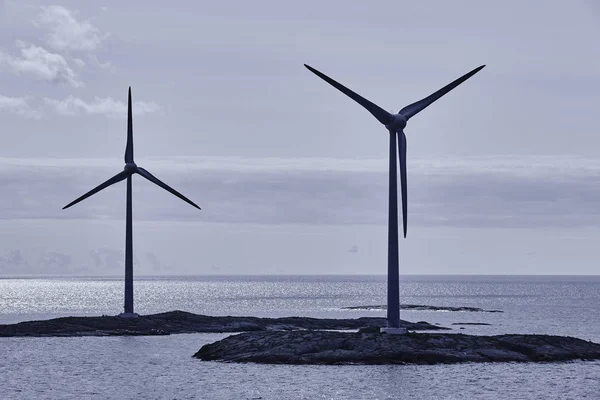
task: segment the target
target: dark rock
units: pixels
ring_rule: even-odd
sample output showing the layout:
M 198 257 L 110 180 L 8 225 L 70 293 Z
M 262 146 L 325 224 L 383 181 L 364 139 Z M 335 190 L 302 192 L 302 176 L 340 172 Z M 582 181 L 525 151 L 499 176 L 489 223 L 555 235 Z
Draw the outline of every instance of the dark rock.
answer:
M 68 317 L 39 321 L 30 321 L 7 325 L 0 325 L 0 337 L 20 336 L 114 336 L 149 335 L 165 335 L 183 333 L 241 332 L 250 331 L 316 329 L 321 330 L 351 330 L 363 327 L 380 327 L 385 326 L 386 322 L 384 318 L 332 319 L 322 319 L 303 317 L 261 318 L 256 317 L 214 316 L 199 315 L 182 311 L 172 311 L 164 313 L 142 316 L 135 318 L 122 318 L 118 316 L 84 317 Z M 433 330 L 448 329 L 422 322 L 416 323 L 401 321 L 402 326 L 410 330 Z
M 488 326 L 492 325 L 488 323 L 470 322 L 460 322 L 458 323 L 453 323 L 450 325 L 454 325 L 477 326 Z
M 193 356 L 205 361 L 216 360 L 234 362 L 251 362 L 273 364 L 427 364 L 473 362 L 539 362 L 543 361 L 590 360 L 600 359 L 600 345 L 576 338 L 544 335 L 521 335 L 475 336 L 459 334 L 411 333 L 403 335 L 314 331 L 280 331 L 276 332 L 249 332 L 231 336 L 203 347 Z
M 441 311 L 464 312 L 478 312 L 499 313 L 504 312 L 500 310 L 487 310 L 475 307 L 459 307 L 419 305 L 405 304 L 401 304 L 399 308 L 407 310 L 428 311 Z M 357 310 L 383 310 L 387 309 L 387 305 L 363 305 L 359 306 L 354 306 L 342 307 L 342 309 Z

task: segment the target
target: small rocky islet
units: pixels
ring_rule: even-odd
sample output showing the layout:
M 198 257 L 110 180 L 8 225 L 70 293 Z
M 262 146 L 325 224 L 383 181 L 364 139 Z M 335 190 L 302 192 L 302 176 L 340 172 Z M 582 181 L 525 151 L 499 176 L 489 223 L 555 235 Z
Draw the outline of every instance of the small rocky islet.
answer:
M 280 330 L 353 330 L 370 327 L 376 330 L 386 324 L 385 318 L 377 317 L 348 318 L 344 319 L 329 319 L 302 317 L 267 318 L 240 316 L 209 316 L 176 310 L 162 313 L 140 316 L 136 318 L 122 318 L 118 316 L 77 316 L 56 318 L 47 320 L 29 321 L 12 324 L 0 325 L 0 337 L 89 336 L 123 336 L 146 335 L 166 335 L 184 333 L 231 333 L 249 331 Z M 471 307 L 441 307 L 426 305 L 402 305 L 403 309 L 413 310 L 491 312 L 503 312 L 496 310 L 487 310 Z M 414 323 L 401 320 L 401 326 L 411 331 L 438 330 L 449 329 L 422 321 Z M 385 309 L 383 305 L 347 306 L 343 309 L 354 310 Z
M 504 312 L 500 310 L 488 310 L 476 307 L 472 307 L 462 306 L 461 307 L 445 306 L 417 305 L 413 304 L 401 304 L 400 307 L 402 310 L 423 311 L 437 311 L 460 312 L 475 312 L 498 313 Z M 349 310 L 386 310 L 388 305 L 360 305 L 358 306 L 350 306 L 342 307 L 342 309 Z
M 117 316 L 93 316 L 65 317 L 46 320 L 21 322 L 14 324 L 0 325 L 0 337 L 37 337 L 116 336 L 165 335 L 187 333 L 229 333 L 253 331 L 297 330 L 355 330 L 366 327 L 376 327 L 385 326 L 385 318 L 366 317 L 351 319 L 327 319 L 303 317 L 266 318 L 242 316 L 211 316 L 196 314 L 177 310 L 157 314 L 145 315 L 134 318 L 124 318 Z M 413 331 L 436 330 L 450 329 L 423 322 L 415 322 L 401 321 L 402 327 Z
M 401 335 L 360 332 L 356 333 L 317 331 L 276 331 L 272 332 L 248 332 L 230 336 L 211 344 L 205 345 L 193 356 L 201 360 L 244 363 L 248 362 L 270 364 L 323 364 L 327 365 L 350 364 L 445 364 L 469 362 L 540 362 L 582 360 L 600 360 L 600 345 L 577 338 L 545 335 L 520 335 L 478 336 L 458 334 L 424 333 L 411 332 Z

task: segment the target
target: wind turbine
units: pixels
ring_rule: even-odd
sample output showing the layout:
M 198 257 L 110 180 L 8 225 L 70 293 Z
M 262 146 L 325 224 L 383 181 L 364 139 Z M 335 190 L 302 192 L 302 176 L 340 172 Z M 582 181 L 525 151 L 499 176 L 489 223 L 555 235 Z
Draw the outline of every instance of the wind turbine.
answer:
M 62 208 L 66 209 L 76 204 L 102 190 L 116 183 L 126 179 L 127 183 L 126 218 L 126 240 L 125 263 L 125 278 L 124 311 L 120 316 L 125 317 L 136 317 L 133 305 L 133 239 L 132 200 L 132 178 L 133 174 L 138 174 L 198 209 L 201 208 L 190 200 L 154 176 L 148 171 L 136 165 L 134 161 L 132 113 L 131 88 L 129 86 L 128 99 L 128 111 L 127 140 L 124 159 L 125 163 L 124 170 Z
M 349 97 L 365 108 L 381 123 L 387 128 L 390 134 L 389 153 L 389 203 L 388 226 L 388 260 L 387 327 L 381 330 L 390 333 L 401 333 L 406 332 L 400 326 L 399 279 L 398 232 L 397 188 L 396 135 L 398 135 L 398 148 L 400 163 L 400 175 L 402 202 L 403 226 L 404 237 L 406 237 L 407 229 L 407 203 L 406 136 L 404 132 L 408 120 L 481 70 L 485 65 L 479 67 L 464 75 L 427 97 L 403 108 L 396 114 L 390 113 L 324 74 L 308 65 L 304 64 L 306 68 Z

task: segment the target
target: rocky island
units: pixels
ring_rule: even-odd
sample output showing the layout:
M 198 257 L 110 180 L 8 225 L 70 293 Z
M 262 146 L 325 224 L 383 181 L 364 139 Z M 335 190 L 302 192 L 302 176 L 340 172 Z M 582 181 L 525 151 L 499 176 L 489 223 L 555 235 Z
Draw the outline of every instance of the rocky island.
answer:
M 524 335 L 474 336 L 458 334 L 423 333 L 410 333 L 402 335 L 393 335 L 374 333 L 357 333 L 314 331 L 276 331 L 272 332 L 249 332 L 231 336 L 211 344 L 204 345 L 193 357 L 207 361 L 249 362 L 271 364 L 442 364 L 469 362 L 539 362 L 577 360 L 600 360 L 600 344 L 593 343 L 576 338 L 544 335 Z
M 177 310 L 163 313 L 141 316 L 134 318 L 123 318 L 118 316 L 82 317 L 66 317 L 47 320 L 22 322 L 14 324 L 0 325 L 0 337 L 93 336 L 166 335 L 184 333 L 220 333 L 252 331 L 296 330 L 354 330 L 362 328 L 376 328 L 385 326 L 385 319 L 368 317 L 352 319 L 324 319 L 303 317 L 262 318 L 256 317 L 234 316 L 212 316 L 200 315 Z M 407 321 L 401 321 L 402 327 L 415 331 L 449 329 L 422 322 L 412 323 Z

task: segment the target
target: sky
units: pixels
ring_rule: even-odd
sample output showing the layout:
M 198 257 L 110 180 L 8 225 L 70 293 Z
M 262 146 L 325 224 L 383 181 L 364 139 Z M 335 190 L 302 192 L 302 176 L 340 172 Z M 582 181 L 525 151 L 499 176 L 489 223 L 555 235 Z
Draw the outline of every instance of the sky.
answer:
M 600 6 L 594 1 L 485 2 L 464 1 L 298 2 L 262 1 L 202 2 L 183 0 L 171 5 L 140 1 L 59 2 L 3 0 L 0 9 L 0 274 L 91 275 L 120 275 L 123 271 L 125 183 L 117 184 L 65 211 L 62 206 L 122 170 L 126 133 L 127 86 L 132 86 L 136 162 L 203 207 L 200 212 L 138 176 L 134 178 L 135 274 L 386 274 L 388 133 L 368 112 L 302 67 L 306 62 L 393 113 L 484 63 L 485 69 L 411 120 L 405 130 L 408 138 L 409 235 L 399 243 L 401 274 L 598 274 L 600 227 L 600 128 L 596 120 L 600 101 Z

